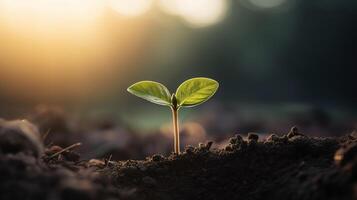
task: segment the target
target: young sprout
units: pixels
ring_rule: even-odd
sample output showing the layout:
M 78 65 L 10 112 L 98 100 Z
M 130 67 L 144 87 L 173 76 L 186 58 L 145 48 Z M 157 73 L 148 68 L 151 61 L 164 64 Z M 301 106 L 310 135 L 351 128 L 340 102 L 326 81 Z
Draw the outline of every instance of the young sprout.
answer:
M 194 78 L 187 80 L 180 85 L 177 89 L 175 93 L 171 94 L 169 90 L 162 84 L 157 82 L 151 81 L 141 81 L 134 84 L 129 87 L 127 91 L 134 95 L 156 104 L 167 106 L 171 108 L 172 113 L 174 136 L 174 152 L 179 155 L 180 151 L 179 128 L 178 112 L 181 107 L 193 107 L 202 103 L 206 101 L 211 97 L 212 97 L 217 90 L 219 86 L 218 82 L 212 79 L 200 77 L 198 78 Z

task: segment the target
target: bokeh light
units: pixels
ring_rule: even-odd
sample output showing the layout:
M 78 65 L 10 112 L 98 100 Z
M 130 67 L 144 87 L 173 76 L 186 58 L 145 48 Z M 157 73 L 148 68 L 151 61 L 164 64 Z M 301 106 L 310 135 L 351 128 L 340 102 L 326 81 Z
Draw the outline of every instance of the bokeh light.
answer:
M 257 7 L 260 8 L 272 8 L 277 7 L 284 4 L 287 1 L 285 0 L 249 0 L 252 5 Z
M 109 0 L 110 5 L 112 9 L 113 9 L 120 14 L 126 16 L 132 17 L 141 15 L 145 13 L 150 9 L 152 4 L 152 0 Z
M 191 25 L 195 27 L 202 27 L 212 25 L 222 20 L 225 15 L 227 11 L 228 6 L 226 0 L 193 0 L 195 1 L 189 0 L 160 0 L 160 7 L 165 11 L 170 14 L 177 15 L 183 18 L 187 22 Z

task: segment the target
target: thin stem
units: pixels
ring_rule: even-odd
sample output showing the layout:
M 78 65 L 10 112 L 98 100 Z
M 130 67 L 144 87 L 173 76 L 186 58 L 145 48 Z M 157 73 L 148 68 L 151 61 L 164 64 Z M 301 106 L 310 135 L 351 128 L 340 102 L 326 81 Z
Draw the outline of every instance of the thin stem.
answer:
M 173 122 L 174 132 L 174 153 L 176 154 L 180 154 L 180 146 L 179 131 L 178 114 L 178 109 L 176 108 L 171 107 L 172 113 Z
M 81 145 L 81 143 L 76 143 L 74 144 L 69 146 L 65 148 L 60 151 L 59 151 L 56 153 L 55 153 L 48 158 L 53 158 L 60 154 L 64 152 L 72 149 Z

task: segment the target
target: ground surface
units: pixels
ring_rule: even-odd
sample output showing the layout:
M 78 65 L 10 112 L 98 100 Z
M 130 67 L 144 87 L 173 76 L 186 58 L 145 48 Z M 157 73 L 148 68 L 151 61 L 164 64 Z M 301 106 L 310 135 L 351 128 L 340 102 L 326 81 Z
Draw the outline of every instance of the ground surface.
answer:
M 292 129 L 290 133 L 280 136 L 272 135 L 267 139 L 259 140 L 257 135 L 252 134 L 244 139 L 238 135 L 230 139 L 230 144 L 223 149 L 211 149 L 211 143 L 201 144 L 196 147 L 187 147 L 181 155 L 171 155 L 167 157 L 155 155 L 144 160 L 113 161 L 109 159 L 99 160 L 83 160 L 72 150 L 65 151 L 60 147 L 54 145 L 43 150 L 35 148 L 29 144 L 19 146 L 19 137 L 0 141 L 0 200 L 16 199 L 87 200 L 99 199 L 103 200 L 116 199 L 210 199 L 283 199 L 287 200 L 314 199 L 357 199 L 357 135 L 353 134 L 338 138 L 311 138 L 299 133 L 297 129 Z M 0 135 L 7 131 L 1 130 Z

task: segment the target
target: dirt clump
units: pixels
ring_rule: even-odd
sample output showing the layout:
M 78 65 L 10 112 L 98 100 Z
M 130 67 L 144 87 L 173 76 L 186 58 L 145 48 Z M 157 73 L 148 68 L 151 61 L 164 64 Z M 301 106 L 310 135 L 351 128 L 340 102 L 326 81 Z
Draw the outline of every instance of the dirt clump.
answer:
M 10 153 L 19 153 L 19 152 L 35 156 L 36 157 L 40 157 L 43 153 L 44 146 L 40 137 L 40 134 L 36 126 L 26 120 L 17 120 L 9 121 L 0 119 L 0 152 L 5 154 Z
M 135 199 L 259 199 L 283 199 L 287 200 L 314 199 L 357 199 L 355 187 L 357 183 L 356 168 L 357 155 L 355 150 L 356 139 L 350 137 L 334 138 L 312 138 L 299 133 L 295 127 L 288 134 L 280 136 L 274 135 L 263 141 L 258 141 L 257 135 L 251 133 L 245 141 L 239 134 L 232 138 L 225 149 L 212 149 L 206 148 L 212 143 L 202 144 L 197 147 L 189 147 L 180 155 L 173 154 L 168 157 L 164 157 L 158 161 L 154 161 L 154 157 L 149 157 L 145 160 L 116 162 L 103 171 L 114 180 L 113 184 L 118 188 L 136 188 L 131 197 Z M 343 165 L 335 164 L 335 151 L 343 151 L 339 153 L 344 158 Z

